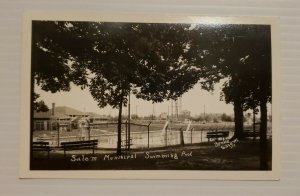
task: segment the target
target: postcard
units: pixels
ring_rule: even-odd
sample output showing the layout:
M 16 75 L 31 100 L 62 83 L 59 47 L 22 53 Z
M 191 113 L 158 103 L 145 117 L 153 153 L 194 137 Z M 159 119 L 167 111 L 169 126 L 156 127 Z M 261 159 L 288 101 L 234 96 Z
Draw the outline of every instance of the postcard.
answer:
M 280 92 L 279 56 L 277 20 L 273 18 L 223 17 L 208 17 L 189 15 L 158 15 L 115 13 L 74 12 L 31 12 L 24 15 L 21 82 L 20 168 L 20 178 L 89 178 L 112 179 L 212 179 L 235 180 L 279 180 L 280 156 L 279 106 Z

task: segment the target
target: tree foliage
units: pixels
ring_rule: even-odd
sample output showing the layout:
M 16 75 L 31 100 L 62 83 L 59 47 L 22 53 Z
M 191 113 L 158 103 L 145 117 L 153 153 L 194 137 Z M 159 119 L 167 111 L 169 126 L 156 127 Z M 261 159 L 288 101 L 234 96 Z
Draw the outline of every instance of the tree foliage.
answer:
M 184 56 L 185 51 L 187 51 L 188 43 L 189 25 L 177 24 L 154 24 L 120 23 L 78 22 L 67 22 L 39 21 L 34 23 L 33 56 L 33 66 L 34 78 L 43 90 L 54 92 L 61 90 L 69 91 L 71 82 L 84 88 L 88 87 L 91 94 L 97 102 L 99 107 L 104 107 L 108 105 L 119 109 L 118 132 L 118 151 L 120 154 L 121 144 L 121 121 L 122 107 L 127 105 L 129 94 L 134 94 L 139 98 L 154 102 L 161 102 L 166 99 L 176 99 L 191 88 L 198 80 L 198 68 L 189 64 L 189 59 Z
M 89 89 L 93 97 L 97 102 L 99 107 L 111 106 L 119 109 L 118 128 L 118 153 L 121 148 L 121 137 L 122 107 L 127 105 L 129 94 L 133 94 L 138 98 L 154 102 L 160 102 L 170 99 L 175 100 L 190 89 L 199 81 L 204 89 L 212 92 L 216 83 L 225 80 L 222 90 L 221 99 L 234 105 L 236 132 L 240 138 L 243 128 L 243 110 L 260 107 L 262 118 L 261 130 L 265 133 L 266 127 L 266 103 L 271 100 L 271 54 L 270 27 L 265 25 L 202 25 L 180 24 L 129 23 L 54 21 L 34 21 L 32 33 L 32 69 L 35 82 L 44 90 L 54 93 L 61 90 L 66 91 L 70 90 L 71 83 Z
M 193 51 L 197 52 L 191 55 L 195 55 L 195 62 L 199 64 L 204 77 L 201 81 L 203 88 L 209 90 L 213 90 L 214 84 L 219 82 L 222 78 L 226 80 L 223 86 L 221 98 L 228 103 L 232 103 L 234 106 L 235 133 L 234 137 L 243 138 L 243 110 L 260 108 L 261 116 L 260 136 L 261 152 L 261 168 L 265 169 L 267 164 L 266 157 L 268 157 L 266 151 L 267 147 L 266 143 L 267 113 L 266 103 L 271 101 L 271 39 L 270 26 L 266 25 L 217 25 L 215 27 L 209 26 L 198 38 L 200 43 L 193 46 L 197 47 Z M 200 40 L 208 40 L 203 42 Z M 201 28 L 205 29 L 205 26 Z
M 37 112 L 45 112 L 49 111 L 49 109 L 47 105 L 45 104 L 43 100 L 37 101 L 37 100 L 40 96 L 38 94 L 34 93 L 33 98 L 33 110 Z

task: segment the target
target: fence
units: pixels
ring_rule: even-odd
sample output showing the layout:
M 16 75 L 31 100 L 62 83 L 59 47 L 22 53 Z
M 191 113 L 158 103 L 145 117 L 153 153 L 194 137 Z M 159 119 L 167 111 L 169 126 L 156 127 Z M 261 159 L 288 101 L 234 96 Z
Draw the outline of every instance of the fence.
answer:
M 173 124 L 167 127 L 163 131 L 163 125 L 130 123 L 129 127 L 127 122 L 122 122 L 122 128 L 121 137 L 123 149 L 135 148 L 150 148 L 171 146 L 183 144 L 194 144 L 208 141 L 206 135 L 208 131 L 223 130 L 229 131 L 229 137 L 233 136 L 234 125 L 209 125 L 203 124 L 193 125 L 186 130 L 188 126 L 187 124 Z M 77 141 L 93 139 L 97 139 L 99 148 L 117 148 L 117 123 L 105 123 L 95 125 L 71 132 L 62 132 L 58 134 L 52 131 L 50 135 L 42 135 L 33 139 L 36 141 L 48 141 L 50 146 L 58 146 L 58 142 Z

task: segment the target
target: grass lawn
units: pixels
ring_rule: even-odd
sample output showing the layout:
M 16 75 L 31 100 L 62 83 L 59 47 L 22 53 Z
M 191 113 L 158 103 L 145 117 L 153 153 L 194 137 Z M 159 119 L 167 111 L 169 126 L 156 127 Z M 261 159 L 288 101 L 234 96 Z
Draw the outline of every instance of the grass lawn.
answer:
M 47 154 L 43 152 L 34 152 L 32 161 L 31 162 L 31 169 L 34 170 L 259 170 L 259 142 L 252 143 L 249 139 L 245 141 L 239 141 L 236 143 L 234 148 L 221 149 L 220 147 L 215 147 L 214 142 L 181 146 L 177 146 L 165 148 L 147 149 L 140 149 L 132 150 L 129 152 L 123 152 L 122 156 L 116 155 L 114 149 L 97 149 L 94 155 L 91 154 L 91 150 L 86 150 L 68 151 L 65 159 L 62 149 L 55 149 L 50 154 L 50 159 L 47 158 Z M 271 152 L 271 140 L 268 143 L 269 152 Z M 271 155 L 268 159 L 271 160 Z

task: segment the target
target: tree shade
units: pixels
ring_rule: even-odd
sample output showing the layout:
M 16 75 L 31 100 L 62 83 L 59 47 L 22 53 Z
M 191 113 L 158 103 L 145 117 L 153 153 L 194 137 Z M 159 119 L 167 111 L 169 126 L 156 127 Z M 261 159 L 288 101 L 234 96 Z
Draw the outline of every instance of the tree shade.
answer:
M 127 105 L 127 98 L 129 94 L 134 94 L 139 98 L 155 102 L 161 102 L 167 99 L 176 99 L 191 88 L 198 80 L 199 76 L 197 67 L 191 65 L 189 59 L 183 55 L 188 50 L 189 38 L 189 25 L 185 24 L 155 24 L 121 23 L 77 22 L 72 22 L 34 21 L 33 26 L 33 64 L 34 79 L 44 90 L 54 92 L 62 90 L 69 91 L 71 82 L 84 88 L 89 88 L 92 96 L 97 102 L 99 107 L 104 107 L 108 105 L 119 109 L 118 128 L 118 137 L 117 152 L 121 154 L 121 121 L 122 107 Z
M 264 25 L 202 25 L 180 24 L 130 23 L 119 23 L 48 21 L 33 21 L 32 34 L 32 69 L 35 82 L 44 90 L 53 92 L 70 90 L 70 82 L 85 88 L 88 88 L 99 107 L 111 106 L 119 109 L 118 128 L 118 137 L 117 152 L 121 154 L 121 121 L 122 107 L 127 105 L 128 94 L 133 94 L 138 98 L 155 102 L 160 102 L 170 99 L 175 100 L 194 86 L 198 81 L 204 90 L 213 91 L 215 84 L 226 78 L 222 91 L 221 99 L 234 105 L 235 121 L 235 137 L 242 138 L 243 132 L 243 110 L 260 107 L 261 113 L 261 152 L 265 153 L 260 156 L 266 158 L 266 128 L 267 102 L 271 100 L 271 47 L 270 26 Z M 266 160 L 261 160 L 262 167 L 266 166 Z

